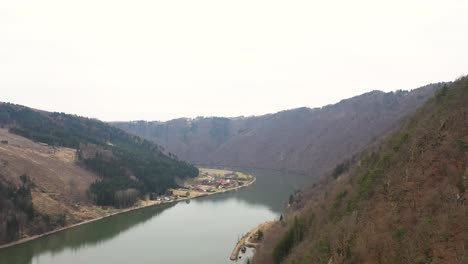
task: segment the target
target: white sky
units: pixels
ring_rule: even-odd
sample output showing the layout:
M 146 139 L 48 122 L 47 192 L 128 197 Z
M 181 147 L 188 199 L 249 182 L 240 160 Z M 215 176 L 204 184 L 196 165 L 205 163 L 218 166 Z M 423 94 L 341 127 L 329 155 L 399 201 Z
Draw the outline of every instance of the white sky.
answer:
M 321 106 L 371 90 L 411 89 L 433 82 L 452 80 L 468 72 L 468 0 L 394 0 L 390 1 L 368 0 L 277 1 L 273 0 L 184 0 L 148 1 L 86 0 L 75 1 L 55 0 L 0 0 L 0 100 L 52 111 L 60 111 L 108 120 L 130 120 L 134 119 L 163 120 L 179 117 L 256 115 L 303 106 Z

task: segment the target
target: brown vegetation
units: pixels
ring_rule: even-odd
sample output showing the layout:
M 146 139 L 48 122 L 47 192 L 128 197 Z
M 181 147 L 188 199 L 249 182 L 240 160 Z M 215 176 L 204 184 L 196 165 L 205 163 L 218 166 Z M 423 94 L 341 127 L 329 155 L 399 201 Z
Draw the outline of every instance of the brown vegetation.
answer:
M 30 198 L 34 212 L 28 217 L 13 204 L 18 202 L 14 200 L 6 199 L 0 201 L 2 206 L 0 212 L 0 244 L 6 242 L 48 231 L 59 227 L 95 217 L 97 215 L 82 212 L 82 208 L 92 207 L 87 195 L 88 187 L 99 178 L 90 171 L 84 169 L 76 164 L 76 150 L 66 148 L 52 147 L 45 144 L 37 143 L 22 137 L 10 133 L 4 129 L 0 129 L 0 139 L 9 143 L 0 145 L 0 182 L 5 188 L 9 188 L 17 194 L 23 185 L 21 176 L 28 176 L 30 195 L 26 194 L 25 199 Z M 18 222 L 14 227 L 6 225 L 8 221 Z M 15 236 L 7 236 L 9 232 L 13 232 Z M 17 229 L 18 233 L 11 231 Z
M 7 181 L 19 187 L 21 175 L 28 175 L 34 183 L 38 191 L 46 192 L 54 196 L 58 200 L 70 202 L 79 202 L 83 203 L 87 202 L 87 197 L 86 193 L 91 183 L 99 179 L 96 175 L 76 164 L 76 150 L 67 148 L 57 147 L 52 147 L 45 144 L 37 143 L 20 136 L 9 133 L 6 129 L 0 129 L 0 139 L 6 139 L 10 143 L 7 145 L 0 145 L 0 175 Z
M 166 122 L 137 122 L 117 123 L 113 124 L 127 131 L 154 141 L 163 146 L 169 151 L 174 153 L 184 160 L 197 164 L 262 168 L 293 171 L 318 176 L 332 169 L 335 164 L 347 159 L 360 152 L 371 142 L 394 127 L 404 118 L 412 113 L 428 99 L 443 84 L 436 84 L 407 92 L 401 91 L 390 93 L 375 91 L 343 101 L 337 104 L 314 109 L 300 108 L 257 117 L 178 119 Z
M 265 241 L 255 256 L 253 263 L 468 263 L 468 192 L 466 191 L 468 175 L 468 79 L 464 77 L 448 87 L 442 89 L 398 130 L 376 146 L 372 147 L 363 153 L 349 170 L 343 170 L 340 175 L 325 177 L 311 189 L 305 190 L 293 198 L 289 213 L 283 222 L 278 222 L 265 236 Z

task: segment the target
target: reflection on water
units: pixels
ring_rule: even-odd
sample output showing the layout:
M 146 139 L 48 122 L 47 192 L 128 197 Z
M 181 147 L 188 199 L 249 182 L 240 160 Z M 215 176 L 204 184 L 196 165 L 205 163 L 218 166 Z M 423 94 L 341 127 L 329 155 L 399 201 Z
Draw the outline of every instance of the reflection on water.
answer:
M 43 252 L 47 252 L 53 255 L 57 254 L 66 249 L 70 249 L 74 251 L 78 250 L 82 247 L 96 246 L 98 244 L 115 237 L 129 229 L 145 222 L 149 220 L 153 217 L 160 214 L 165 210 L 175 205 L 173 204 L 149 208 L 143 210 L 137 210 L 127 214 L 123 214 L 108 218 L 61 232 L 56 233 L 49 236 L 10 248 L 2 250 L 0 250 L 0 264 L 25 263 L 31 263 L 33 256 L 39 255 Z M 11 261 L 8 257 L 14 256 L 14 261 Z
M 152 207 L 108 218 L 0 251 L 0 264 L 61 263 L 188 263 L 229 263 L 228 258 L 238 238 L 244 233 L 258 224 L 278 217 L 288 196 L 307 181 L 304 176 L 261 170 L 242 170 L 257 176 L 257 181 L 254 185 L 232 192 L 159 207 Z
M 236 168 L 235 170 L 241 171 L 253 175 L 257 178 L 256 183 L 252 186 L 241 189 L 236 192 L 231 192 L 224 195 L 226 196 L 217 196 L 209 197 L 214 201 L 219 200 L 221 201 L 227 197 L 234 197 L 244 201 L 252 205 L 260 205 L 268 207 L 271 210 L 279 214 L 282 212 L 288 200 L 289 195 L 293 193 L 294 191 L 302 188 L 309 183 L 310 178 L 304 175 L 294 174 L 284 172 L 258 169 L 244 169 Z

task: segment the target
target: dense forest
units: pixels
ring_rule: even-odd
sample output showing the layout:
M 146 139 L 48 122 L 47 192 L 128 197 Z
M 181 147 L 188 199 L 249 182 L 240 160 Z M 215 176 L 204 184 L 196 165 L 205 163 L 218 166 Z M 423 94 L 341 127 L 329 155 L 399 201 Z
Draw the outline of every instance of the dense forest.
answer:
M 134 194 L 134 190 L 141 194 L 151 192 L 162 193 L 168 188 L 175 186 L 174 178 L 194 177 L 198 175 L 198 169 L 171 154 L 167 154 L 156 144 L 132 135 L 98 120 L 60 113 L 52 113 L 35 110 L 23 106 L 6 103 L 0 103 L 0 125 L 13 133 L 51 146 L 72 148 L 77 150 L 79 163 L 99 175 L 103 178 L 90 186 L 90 194 L 98 205 L 123 205 L 121 199 L 123 191 Z
M 452 84 L 445 86 L 396 131 L 360 154 L 356 158 L 338 165 L 335 170 L 312 187 L 292 196 L 287 216 L 266 233 L 264 243 L 255 256 L 254 263 L 467 263 L 466 246 L 468 242 L 468 231 L 466 227 L 468 193 L 466 189 L 468 181 L 468 77 L 463 77 Z

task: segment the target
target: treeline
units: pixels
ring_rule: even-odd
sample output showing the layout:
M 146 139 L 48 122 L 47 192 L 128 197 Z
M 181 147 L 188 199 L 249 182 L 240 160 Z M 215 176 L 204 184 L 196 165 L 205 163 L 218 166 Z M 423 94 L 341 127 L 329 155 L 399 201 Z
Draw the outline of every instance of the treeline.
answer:
M 135 189 L 139 193 L 144 194 L 149 192 L 162 193 L 168 188 L 175 186 L 174 178 L 194 177 L 198 175 L 198 168 L 179 160 L 173 155 L 169 156 L 162 152 L 162 148 L 154 143 L 136 136 L 131 135 L 119 129 L 98 120 L 60 113 L 52 113 L 34 110 L 23 106 L 6 103 L 0 103 L 0 126 L 6 128 L 11 132 L 35 141 L 59 147 L 67 147 L 77 149 L 80 162 L 89 169 L 102 176 L 102 180 L 93 184 L 90 188 L 90 194 L 98 205 L 106 205 L 121 206 L 122 202 L 116 198 L 117 192 Z M 84 155 L 83 148 L 92 145 L 98 151 L 93 155 Z M 100 152 L 111 153 L 107 156 L 98 155 Z
M 122 207 L 120 200 L 116 196 L 117 192 L 124 190 L 133 189 L 142 190 L 143 188 L 141 183 L 131 179 L 127 177 L 112 177 L 114 178 L 101 180 L 94 183 L 90 186 L 90 194 L 93 199 L 97 205 L 105 206 L 109 206 Z
M 3 224 L 0 227 L 0 242 L 10 242 L 16 240 L 19 236 L 21 227 L 21 223 L 31 221 L 35 214 L 32 202 L 31 189 L 30 191 L 31 183 L 29 179 L 26 175 L 20 177 L 22 184 L 19 188 L 15 188 L 14 186 L 0 182 L 0 219 Z
M 24 235 L 36 234 L 46 232 L 65 225 L 67 220 L 65 214 L 61 213 L 56 215 L 52 215 L 42 214 L 34 208 L 31 192 L 35 187 L 35 185 L 27 175 L 20 176 L 21 183 L 19 187 L 18 187 L 3 180 L 0 174 L 0 244 L 12 242 L 20 238 Z
M 332 173 L 332 177 L 336 179 L 339 176 L 344 173 L 347 172 L 352 164 L 352 162 L 351 160 L 347 160 L 342 163 L 338 164 L 334 169 Z
M 279 240 L 276 246 L 273 251 L 273 259 L 275 263 L 280 263 L 285 257 L 289 255 L 294 246 L 300 243 L 304 238 L 307 226 L 306 221 L 302 218 L 295 217 L 293 223 L 288 229 L 284 236 Z
M 198 169 L 184 162 L 166 157 L 152 156 L 148 155 L 144 156 L 128 151 L 114 151 L 112 158 L 107 159 L 99 155 L 89 158 L 81 157 L 81 160 L 86 167 L 103 176 L 103 180 L 97 182 L 91 185 L 90 190 L 93 197 L 97 205 L 116 206 L 123 206 L 116 196 L 117 192 L 122 190 L 135 189 L 141 194 L 145 194 L 151 192 L 162 194 L 169 188 L 176 187 L 175 177 L 183 178 L 188 177 L 194 177 L 198 175 Z
M 126 149 L 130 149 L 133 151 L 147 154 L 159 150 L 159 146 L 148 141 L 132 135 L 98 120 L 60 113 L 56 112 L 52 113 L 34 110 L 23 106 L 7 103 L 0 103 L 0 126 L 7 128 L 11 132 L 33 140 L 55 146 L 60 146 L 78 149 L 82 143 L 90 143 L 100 145 L 106 145 L 110 142 Z

